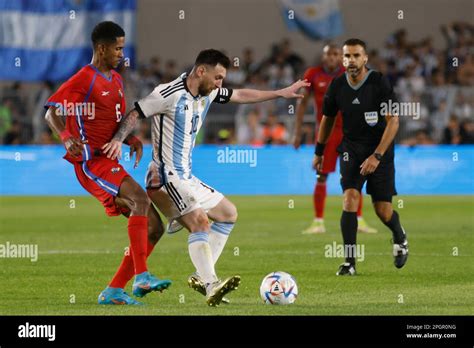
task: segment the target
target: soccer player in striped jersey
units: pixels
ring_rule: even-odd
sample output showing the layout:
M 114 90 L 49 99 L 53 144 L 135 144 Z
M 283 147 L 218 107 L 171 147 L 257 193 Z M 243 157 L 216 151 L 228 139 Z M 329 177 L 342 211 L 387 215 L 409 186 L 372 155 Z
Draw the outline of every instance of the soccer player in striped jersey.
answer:
M 121 155 L 121 144 L 128 134 L 135 128 L 138 118 L 153 117 L 152 124 L 153 160 L 149 165 L 146 177 L 146 185 L 149 196 L 169 220 L 176 219 L 189 230 L 188 249 L 190 257 L 196 269 L 196 274 L 192 275 L 188 281 L 191 287 L 206 295 L 208 305 L 215 306 L 220 304 L 225 294 L 237 288 L 240 282 L 240 276 L 235 275 L 221 281 L 217 277 L 214 266 L 220 256 L 237 219 L 237 208 L 219 192 L 193 175 L 191 168 L 191 158 L 196 136 L 212 103 L 254 103 L 279 98 L 302 98 L 297 92 L 300 88 L 310 86 L 306 81 L 298 81 L 290 86 L 276 91 L 264 91 L 248 89 L 233 89 L 222 88 L 222 84 L 230 64 L 229 58 L 219 51 L 211 49 L 200 52 L 189 75 L 183 74 L 170 83 L 157 86 L 151 94 L 135 103 L 135 107 L 122 122 L 118 131 L 106 149 L 109 157 L 113 159 Z M 209 218 L 214 222 L 209 224 Z
M 91 36 L 94 51 L 91 64 L 84 67 L 67 81 L 50 97 L 45 105 L 47 111 L 45 117 L 50 128 L 58 134 L 68 151 L 64 158 L 74 166 L 76 176 L 79 182 L 87 191 L 101 202 L 108 216 L 125 215 L 128 219 L 128 231 L 130 242 L 130 253 L 125 255 L 119 268 L 109 285 L 99 296 L 99 304 L 137 305 L 142 304 L 129 296 L 124 290 L 126 284 L 135 275 L 133 294 L 138 297 L 142 297 L 151 291 L 162 291 L 172 283 L 168 280 L 161 280 L 148 272 L 146 260 L 163 233 L 163 226 L 158 213 L 151 204 L 145 192 L 116 160 L 111 160 L 102 153 L 101 148 L 113 138 L 126 107 L 121 76 L 114 70 L 123 59 L 123 50 L 125 43 L 125 34 L 122 28 L 114 22 L 106 21 L 98 24 L 94 29 Z M 139 139 L 133 136 L 122 139 L 130 146 L 131 155 L 136 152 L 136 166 L 142 155 L 143 147 Z M 65 116 L 65 124 L 61 116 Z

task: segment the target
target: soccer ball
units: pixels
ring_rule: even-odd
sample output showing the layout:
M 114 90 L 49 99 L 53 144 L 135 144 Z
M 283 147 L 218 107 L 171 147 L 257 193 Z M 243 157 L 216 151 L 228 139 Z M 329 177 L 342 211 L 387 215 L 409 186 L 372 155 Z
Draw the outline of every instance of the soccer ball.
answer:
M 284 305 L 291 304 L 295 301 L 298 294 L 298 288 L 295 280 L 289 273 L 279 271 L 268 274 L 263 280 L 260 287 L 260 293 L 261 297 L 266 304 Z

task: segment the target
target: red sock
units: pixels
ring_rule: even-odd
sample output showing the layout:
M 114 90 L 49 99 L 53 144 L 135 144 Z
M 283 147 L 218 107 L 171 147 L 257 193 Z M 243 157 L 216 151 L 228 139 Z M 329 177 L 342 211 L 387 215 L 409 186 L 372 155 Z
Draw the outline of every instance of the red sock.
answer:
M 361 197 L 363 197 L 362 192 L 360 195 L 359 204 L 357 212 L 357 217 L 361 217 L 362 215 L 363 198 Z
M 120 266 L 109 285 L 110 287 L 119 288 L 124 288 L 130 279 L 132 279 L 135 273 L 133 259 L 130 248 L 129 249 L 129 254 L 125 255 Z M 147 241 L 147 258 L 151 253 L 155 245 Z
M 324 209 L 326 197 L 326 183 L 321 183 L 317 182 L 313 195 L 313 199 L 315 215 L 316 218 L 320 218 L 322 219 L 324 215 Z
M 130 242 L 130 247 L 133 258 L 135 269 L 135 274 L 139 274 L 147 271 L 146 261 L 146 257 L 148 234 L 148 217 L 144 216 L 130 216 L 128 223 L 128 231 Z

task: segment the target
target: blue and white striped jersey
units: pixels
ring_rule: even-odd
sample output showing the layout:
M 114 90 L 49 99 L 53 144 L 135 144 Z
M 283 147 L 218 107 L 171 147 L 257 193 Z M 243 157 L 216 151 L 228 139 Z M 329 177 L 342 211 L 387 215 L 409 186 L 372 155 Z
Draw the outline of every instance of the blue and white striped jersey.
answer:
M 169 172 L 177 174 L 180 178 L 191 179 L 192 152 L 197 134 L 203 124 L 211 103 L 215 102 L 223 104 L 229 102 L 233 89 L 221 88 L 213 90 L 209 96 L 200 96 L 194 97 L 189 91 L 186 84 L 186 72 L 179 77 L 170 83 L 158 85 L 149 95 L 135 103 L 135 107 L 142 117 L 152 117 L 152 128 L 153 160 L 159 165 L 162 182 L 166 183 Z

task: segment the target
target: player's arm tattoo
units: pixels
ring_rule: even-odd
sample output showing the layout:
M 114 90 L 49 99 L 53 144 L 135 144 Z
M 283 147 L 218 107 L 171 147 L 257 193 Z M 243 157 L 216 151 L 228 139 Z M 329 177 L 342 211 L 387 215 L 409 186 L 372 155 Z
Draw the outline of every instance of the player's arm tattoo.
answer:
M 125 118 L 123 118 L 121 122 L 118 130 L 114 136 L 113 140 L 121 142 L 125 142 L 124 141 L 130 133 L 134 130 L 136 126 L 138 121 L 139 115 L 138 110 L 134 109 L 129 112 Z

